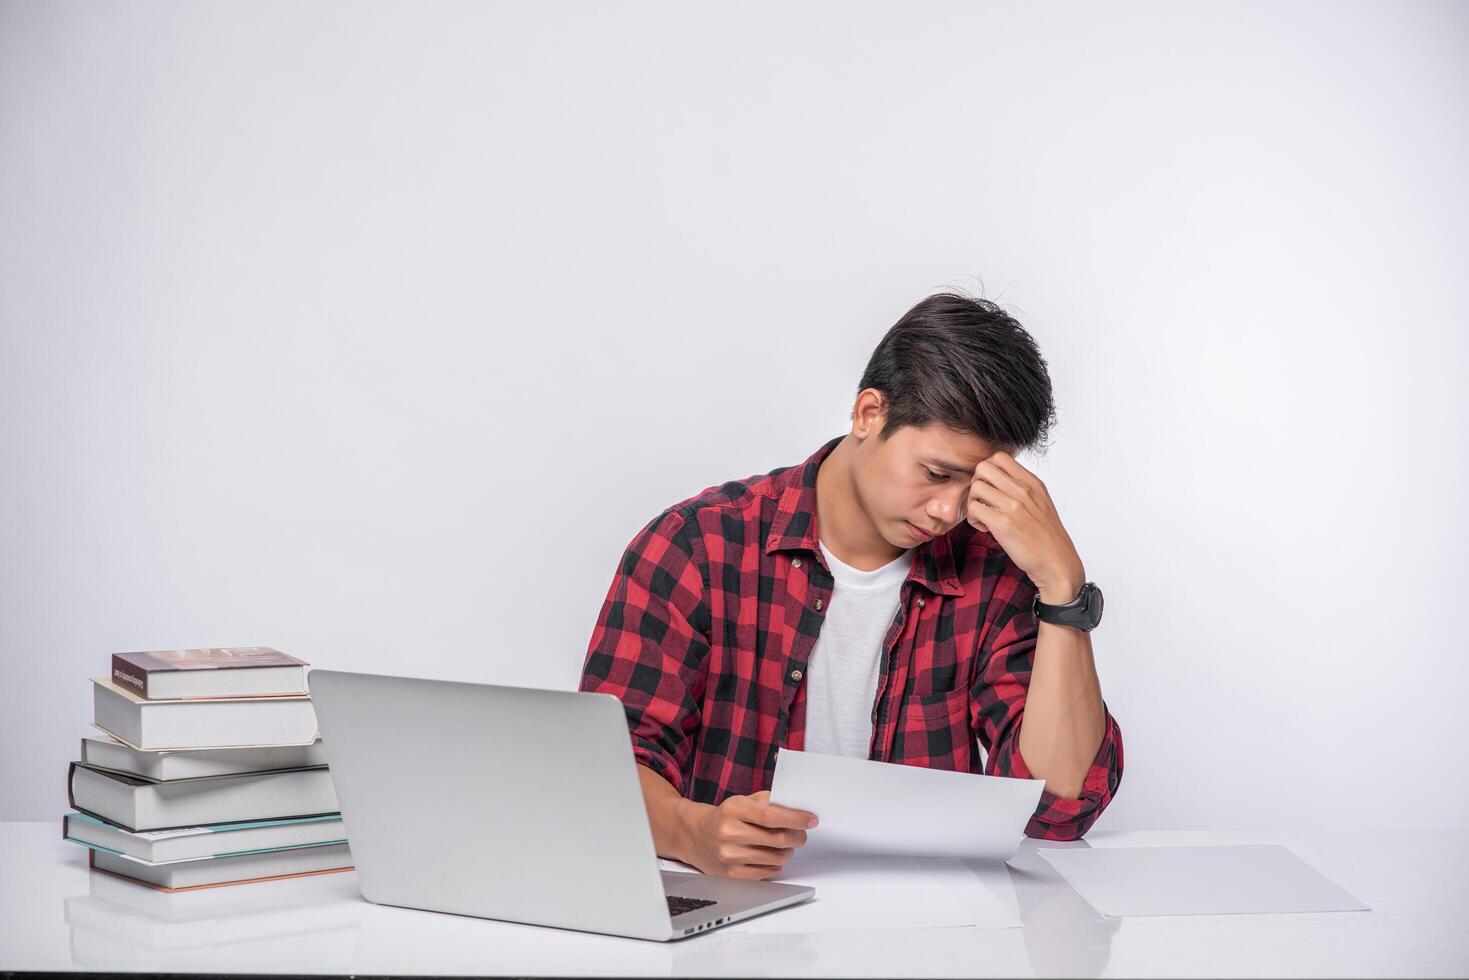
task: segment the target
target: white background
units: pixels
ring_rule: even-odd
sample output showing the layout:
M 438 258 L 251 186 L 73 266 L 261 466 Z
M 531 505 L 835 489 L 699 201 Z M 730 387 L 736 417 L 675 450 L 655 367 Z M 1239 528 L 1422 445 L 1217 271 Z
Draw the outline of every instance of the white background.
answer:
M 1108 608 L 1094 643 L 1105 697 L 1125 733 L 1126 776 L 1099 828 L 1469 827 L 1465 748 L 1466 353 L 1463 278 L 1469 235 L 1469 7 L 1459 3 L 1050 4 L 433 4 L 4 2 L 0 7 L 0 488 L 1 819 L 56 819 L 65 807 L 63 773 L 90 718 L 90 684 L 115 650 L 263 643 L 327 667 L 572 688 L 620 549 L 653 514 L 707 486 L 798 462 L 845 427 L 858 376 L 881 333 L 914 302 L 940 287 L 982 288 L 1027 324 L 1049 358 L 1061 420 L 1049 455 L 1021 459 L 1045 480 Z

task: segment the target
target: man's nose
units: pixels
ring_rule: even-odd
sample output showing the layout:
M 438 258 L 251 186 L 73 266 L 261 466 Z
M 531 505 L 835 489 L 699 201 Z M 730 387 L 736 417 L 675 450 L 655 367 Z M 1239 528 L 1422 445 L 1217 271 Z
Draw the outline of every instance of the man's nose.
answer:
M 947 496 L 936 498 L 929 503 L 928 514 L 937 521 L 947 526 L 954 522 L 954 516 L 957 511 L 957 504 Z

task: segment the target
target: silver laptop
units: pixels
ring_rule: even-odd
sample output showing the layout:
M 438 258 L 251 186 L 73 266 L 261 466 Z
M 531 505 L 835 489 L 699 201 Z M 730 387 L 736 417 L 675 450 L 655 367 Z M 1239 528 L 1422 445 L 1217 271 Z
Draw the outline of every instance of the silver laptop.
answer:
M 653 940 L 677 939 L 808 900 L 815 894 L 812 887 L 659 870 L 622 706 L 612 695 L 553 691 L 319 670 L 312 670 L 309 685 L 362 894 L 376 903 Z

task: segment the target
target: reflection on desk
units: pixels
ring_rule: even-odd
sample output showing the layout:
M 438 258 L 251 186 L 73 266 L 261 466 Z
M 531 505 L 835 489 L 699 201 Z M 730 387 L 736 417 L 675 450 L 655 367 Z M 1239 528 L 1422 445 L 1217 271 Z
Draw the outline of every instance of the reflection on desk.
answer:
M 1108 963 L 1112 937 L 1121 928 L 1122 920 L 1102 916 L 1075 891 L 1060 878 L 1052 867 L 1039 856 L 1037 846 L 1024 846 L 1005 866 L 1020 912 L 1027 955 L 1035 976 L 1100 977 Z M 1084 841 L 1061 844 L 1050 843 L 1046 846 L 1090 846 Z
M 150 968 L 137 961 L 138 954 L 178 950 L 219 950 L 230 945 L 284 941 L 297 936 L 320 942 L 329 933 L 356 930 L 360 918 L 353 906 L 355 883 L 322 888 L 329 875 L 299 879 L 303 887 L 278 890 L 268 897 L 247 886 L 209 889 L 191 893 L 196 901 L 177 901 L 189 895 L 173 895 L 134 884 L 109 875 L 93 873 L 88 877 L 88 893 L 64 898 L 64 918 L 70 928 L 73 958 L 77 965 L 100 969 L 126 964 L 140 970 Z
M 674 943 L 655 943 L 374 905 L 361 899 L 353 872 L 169 895 L 103 875 L 87 874 L 83 849 L 62 841 L 55 824 L 0 824 L 0 969 L 286 972 L 322 973 L 708 975 L 925 975 L 1058 976 L 1245 974 L 1455 975 L 1469 963 L 1469 945 L 1452 912 L 1466 898 L 1466 845 L 1452 832 L 1411 837 L 1426 859 L 1416 862 L 1403 834 L 1151 833 L 1098 833 L 1080 842 L 1027 841 L 1007 865 L 972 869 L 1002 901 L 1013 902 L 1023 927 L 890 929 L 758 934 L 738 931 L 739 925 Z M 1109 917 L 1100 916 L 1036 854 L 1040 848 L 1182 844 L 1283 843 L 1371 904 L 1375 911 L 1292 915 Z

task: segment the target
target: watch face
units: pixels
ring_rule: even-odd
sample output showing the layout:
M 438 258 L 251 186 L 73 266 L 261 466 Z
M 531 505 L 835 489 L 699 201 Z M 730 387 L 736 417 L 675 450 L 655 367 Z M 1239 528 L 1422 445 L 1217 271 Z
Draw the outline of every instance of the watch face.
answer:
M 1099 588 L 1092 586 L 1088 591 L 1086 606 L 1087 615 L 1093 626 L 1097 625 L 1101 622 L 1103 607 L 1103 595 Z

